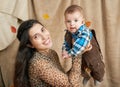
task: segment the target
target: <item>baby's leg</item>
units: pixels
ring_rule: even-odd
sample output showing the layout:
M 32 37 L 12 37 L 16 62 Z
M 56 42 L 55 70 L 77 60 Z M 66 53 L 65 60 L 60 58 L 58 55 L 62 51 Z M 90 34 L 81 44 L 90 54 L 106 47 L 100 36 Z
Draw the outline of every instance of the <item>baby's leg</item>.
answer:
M 99 81 L 100 83 L 103 79 L 104 73 L 105 73 L 104 68 L 104 63 L 102 61 L 98 61 L 100 62 L 95 65 L 94 64 L 91 70 L 91 75 L 94 79 L 94 81 L 95 85 L 99 84 Z
M 90 72 L 91 72 L 89 68 L 87 68 L 87 65 L 85 61 L 83 60 L 85 59 L 82 59 L 81 70 L 81 74 L 84 78 L 83 79 L 83 85 L 86 85 L 88 81 L 90 78 Z

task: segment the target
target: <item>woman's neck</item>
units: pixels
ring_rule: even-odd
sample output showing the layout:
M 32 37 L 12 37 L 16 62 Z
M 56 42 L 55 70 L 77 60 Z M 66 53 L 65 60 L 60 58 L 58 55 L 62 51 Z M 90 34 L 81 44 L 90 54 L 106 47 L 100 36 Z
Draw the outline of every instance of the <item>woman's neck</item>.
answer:
M 48 55 L 49 54 L 49 50 L 51 49 L 49 49 L 45 50 L 37 51 L 45 55 Z

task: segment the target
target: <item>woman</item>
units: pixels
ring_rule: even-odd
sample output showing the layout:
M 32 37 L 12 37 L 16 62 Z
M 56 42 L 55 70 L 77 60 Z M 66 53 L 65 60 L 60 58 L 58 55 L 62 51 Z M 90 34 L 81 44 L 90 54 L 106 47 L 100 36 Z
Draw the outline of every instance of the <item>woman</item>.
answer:
M 28 20 L 26 21 L 25 21 L 19 26 L 18 31 L 17 37 L 20 42 L 20 43 L 16 59 L 15 68 L 14 83 L 14 87 L 80 87 L 80 69 L 79 71 L 80 64 L 80 60 L 79 58 L 75 58 L 73 61 L 72 67 L 70 71 L 68 73 L 64 73 L 64 72 L 61 67 L 57 53 L 53 50 L 51 49 L 52 45 L 52 43 L 51 38 L 49 33 L 46 29 L 39 21 L 35 20 Z

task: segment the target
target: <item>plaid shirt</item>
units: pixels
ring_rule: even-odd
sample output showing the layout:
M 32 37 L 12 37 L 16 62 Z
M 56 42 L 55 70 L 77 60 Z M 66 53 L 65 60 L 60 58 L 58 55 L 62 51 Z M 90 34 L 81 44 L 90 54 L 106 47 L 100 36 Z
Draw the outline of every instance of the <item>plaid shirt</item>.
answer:
M 72 38 L 74 39 L 73 47 L 71 49 L 68 43 L 64 40 L 63 46 L 63 50 L 64 48 L 68 53 L 70 55 L 74 57 L 74 56 L 78 56 L 76 55 L 83 52 L 81 51 L 84 51 L 85 48 L 88 44 L 92 38 L 92 32 L 84 25 L 82 25 L 78 30 L 77 32 L 72 34 Z

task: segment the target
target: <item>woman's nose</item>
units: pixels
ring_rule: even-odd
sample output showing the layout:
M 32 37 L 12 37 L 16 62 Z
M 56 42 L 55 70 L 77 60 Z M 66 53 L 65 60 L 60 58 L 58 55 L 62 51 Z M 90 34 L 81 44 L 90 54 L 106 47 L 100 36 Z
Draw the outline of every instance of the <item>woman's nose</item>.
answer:
M 45 40 L 47 39 L 48 35 L 44 33 L 42 35 L 42 39 Z

